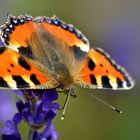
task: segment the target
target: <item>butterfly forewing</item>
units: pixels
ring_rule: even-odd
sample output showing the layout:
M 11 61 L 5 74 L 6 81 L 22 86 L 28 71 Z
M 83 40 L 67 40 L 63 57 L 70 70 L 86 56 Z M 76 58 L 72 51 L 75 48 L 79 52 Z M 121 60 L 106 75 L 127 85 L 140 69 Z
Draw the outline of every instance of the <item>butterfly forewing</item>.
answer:
M 90 49 L 88 40 L 87 39 L 79 30 L 73 27 L 73 25 L 67 24 L 56 17 L 55 16 L 51 18 L 47 17 L 38 17 L 34 18 L 31 16 L 25 15 L 24 17 L 23 15 L 16 17 L 12 15 L 9 15 L 6 23 L 2 26 L 1 25 L 2 38 L 3 42 L 9 47 L 14 50 L 28 57 L 33 59 L 34 55 L 32 51 L 33 47 L 32 45 L 31 47 L 30 41 L 32 36 L 39 28 L 49 33 L 56 38 L 63 42 L 67 44 L 66 46 L 68 47 L 74 52 L 75 56 L 82 57 L 86 56 L 85 55 L 89 50 Z M 82 50 L 82 54 L 81 52 Z

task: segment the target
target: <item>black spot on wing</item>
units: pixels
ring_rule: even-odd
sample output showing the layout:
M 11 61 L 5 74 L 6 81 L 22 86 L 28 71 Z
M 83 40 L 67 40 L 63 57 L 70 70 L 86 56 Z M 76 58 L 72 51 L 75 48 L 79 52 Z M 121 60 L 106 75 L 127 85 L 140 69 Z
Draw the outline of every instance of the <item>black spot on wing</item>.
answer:
M 12 33 L 11 29 L 8 27 L 7 27 L 3 29 L 3 32 L 9 35 L 11 33 Z
M 122 88 L 123 87 L 123 83 L 121 79 L 119 78 L 117 78 L 117 82 L 118 88 Z
M 0 78 L 0 87 L 9 87 L 6 81 L 1 77 Z
M 28 83 L 20 76 L 13 75 L 12 78 L 16 81 L 17 87 L 18 88 L 20 88 L 29 87 L 29 83 Z
M 11 65 L 10 63 L 11 67 L 14 67 L 14 64 L 11 63 Z
M 95 67 L 95 64 L 91 58 L 88 63 L 88 68 L 93 71 Z
M 90 80 L 92 84 L 97 85 L 97 82 L 95 77 L 92 73 L 90 76 Z
M 7 26 L 8 28 L 13 31 L 15 30 L 15 26 L 11 23 L 8 25 Z
M 24 55 L 30 58 L 34 58 L 32 51 L 31 46 L 27 46 L 27 47 L 20 46 L 18 49 L 19 53 Z
M 101 81 L 102 79 L 102 84 L 103 88 L 112 88 L 111 84 L 110 86 L 109 78 L 106 76 L 102 76 Z
M 11 15 L 7 16 L 9 17 L 10 24 L 14 25 L 12 26 L 17 26 L 21 24 L 23 24 L 28 21 L 28 17 L 26 16 L 20 16 L 16 17 Z
M 6 33 L 5 32 L 2 36 L 5 40 L 9 41 L 10 39 L 9 35 Z
M 103 67 L 103 64 L 100 64 L 101 67 Z
M 27 70 L 30 70 L 31 68 L 29 64 L 22 58 L 20 58 L 22 57 L 18 58 L 18 61 L 19 65 Z
M 4 43 L 8 46 L 9 45 L 9 41 L 5 40 L 4 39 Z
M 4 52 L 6 49 L 6 47 L 0 47 L 0 54 L 4 53 Z
M 40 83 L 35 74 L 32 74 L 30 77 L 31 81 L 36 85 L 39 85 Z
M 129 77 L 125 76 L 123 77 L 125 78 L 127 87 L 131 87 L 132 85 L 132 84 L 128 78 Z
M 9 69 L 6 70 L 9 72 L 11 72 L 11 70 Z
M 52 21 L 52 25 L 53 24 L 57 26 L 60 26 L 61 22 L 60 23 L 59 19 L 55 18 L 57 19 L 53 19 Z
M 79 47 L 75 45 L 74 46 L 69 48 L 72 50 L 75 57 L 75 58 L 80 59 L 84 58 L 87 53 L 82 51 L 80 48 L 81 47 Z
M 20 24 L 19 19 L 15 19 L 11 18 L 11 20 L 12 24 L 16 26 Z
M 25 23 L 25 19 L 23 18 L 11 18 L 11 20 L 12 24 L 16 26 L 20 24 L 24 24 Z

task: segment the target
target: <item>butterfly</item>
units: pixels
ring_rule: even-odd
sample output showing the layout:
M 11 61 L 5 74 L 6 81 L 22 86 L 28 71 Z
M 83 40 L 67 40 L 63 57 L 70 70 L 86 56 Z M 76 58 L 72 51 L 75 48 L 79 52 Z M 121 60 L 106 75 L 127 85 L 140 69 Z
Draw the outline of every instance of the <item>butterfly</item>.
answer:
M 0 34 L 1 38 L 5 45 L 5 47 L 0 47 L 0 89 L 5 89 L 9 88 L 16 89 L 47 89 L 60 88 L 65 91 L 71 95 L 74 95 L 75 88 L 78 87 L 94 89 L 111 89 L 115 90 L 120 89 L 131 89 L 134 85 L 134 80 L 130 76 L 126 70 L 120 66 L 105 52 L 100 48 L 91 48 L 88 40 L 81 32 L 72 25 L 61 21 L 58 17 L 54 16 L 50 18 L 45 16 L 34 17 L 27 15 L 14 16 L 9 13 L 7 20 L 0 28 Z

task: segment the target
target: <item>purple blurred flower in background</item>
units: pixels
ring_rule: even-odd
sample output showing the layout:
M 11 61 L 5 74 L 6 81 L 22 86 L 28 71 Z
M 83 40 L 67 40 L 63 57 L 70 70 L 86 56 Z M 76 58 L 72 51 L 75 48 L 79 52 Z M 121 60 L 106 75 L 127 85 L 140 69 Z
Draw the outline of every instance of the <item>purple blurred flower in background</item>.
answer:
M 39 140 L 44 138 L 44 140 L 57 140 L 58 136 L 58 134 L 54 129 L 54 127 L 51 122 L 49 122 L 46 127 L 43 131 L 39 133 L 40 132 L 35 131 L 33 135 L 33 140 Z
M 1 113 L 0 118 L 0 122 L 3 123 L 8 120 L 11 119 L 14 114 L 15 114 L 16 110 L 16 109 L 13 102 L 12 101 L 11 92 L 13 91 L 7 90 L 0 90 L 0 115 Z
M 58 108 L 59 110 L 59 104 L 53 101 L 57 100 L 58 96 L 56 90 L 52 89 L 51 90 L 47 90 L 42 93 L 42 96 L 41 101 L 36 100 L 32 101 L 26 101 L 25 103 L 22 101 L 21 100 L 17 101 L 17 107 L 18 113 L 16 113 L 11 121 L 9 120 L 5 123 L 5 127 L 2 130 L 3 134 L 2 136 L 2 140 L 21 140 L 20 134 L 18 130 L 18 124 L 23 120 L 27 123 L 32 131 L 32 133 L 29 139 L 30 140 L 38 140 L 42 139 L 51 140 L 55 140 L 58 138 L 58 134 L 57 131 L 56 133 L 52 124 L 52 120 L 55 118 L 57 111 Z M 44 129 L 41 133 L 37 130 L 41 128 L 45 128 Z M 31 92 L 32 91 L 25 91 L 27 94 Z M 35 95 L 37 94 L 36 90 L 34 90 Z M 38 89 L 37 91 L 39 92 Z M 32 92 L 33 94 L 33 91 Z
M 139 62 L 139 51 L 140 53 L 139 41 L 138 36 L 139 38 L 139 31 L 137 23 L 133 22 L 133 20 L 119 19 L 121 20 L 117 20 L 119 21 L 115 23 L 108 27 L 106 32 L 108 33 L 106 39 L 106 44 L 112 51 L 111 57 L 112 55 L 118 63 L 123 66 L 133 75 L 139 75 L 140 68 L 139 65 L 137 65 Z
M 18 130 L 18 125 L 21 121 L 22 118 L 21 118 L 20 114 L 16 113 L 13 118 L 14 119 L 6 121 L 4 128 L 1 130 L 3 133 L 2 137 L 0 138 L 3 140 L 21 140 L 21 138 L 20 134 Z

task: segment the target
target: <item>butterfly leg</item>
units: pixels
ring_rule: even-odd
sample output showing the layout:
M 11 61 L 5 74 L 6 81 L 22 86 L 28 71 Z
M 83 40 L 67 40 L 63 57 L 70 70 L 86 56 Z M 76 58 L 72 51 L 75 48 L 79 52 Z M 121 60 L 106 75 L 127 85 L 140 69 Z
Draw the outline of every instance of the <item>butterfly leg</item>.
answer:
M 76 93 L 76 89 L 75 88 L 71 88 L 68 93 L 73 97 L 76 98 L 76 94 L 74 93 Z
M 69 99 L 69 96 L 71 96 L 75 98 L 76 98 L 76 94 L 74 93 L 76 93 L 76 89 L 74 88 L 70 88 L 69 90 L 59 91 L 62 92 L 67 95 L 66 96 L 66 97 L 63 107 L 58 110 L 63 110 L 65 107 Z
M 77 96 L 75 95 L 76 89 L 75 88 L 71 88 L 71 89 L 65 91 L 66 97 L 65 103 L 64 103 L 63 107 L 58 110 L 63 110 L 61 119 L 64 120 L 64 116 L 66 111 L 67 103 L 68 105 L 69 97 L 71 96 L 75 98 Z
M 67 104 L 69 100 L 70 94 L 67 94 L 66 97 L 65 101 L 62 107 L 58 109 L 60 110 L 64 110 L 64 109 Z

